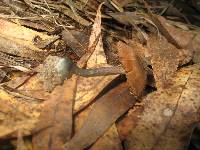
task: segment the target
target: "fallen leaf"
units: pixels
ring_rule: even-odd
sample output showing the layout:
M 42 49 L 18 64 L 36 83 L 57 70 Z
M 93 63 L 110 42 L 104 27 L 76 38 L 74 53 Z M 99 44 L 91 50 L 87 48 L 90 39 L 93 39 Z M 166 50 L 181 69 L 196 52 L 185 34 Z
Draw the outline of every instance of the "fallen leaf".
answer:
M 97 100 L 92 107 L 92 108 L 88 116 L 81 129 L 73 136 L 71 140 L 70 140 L 64 145 L 65 149 L 74 149 L 79 150 L 86 148 L 95 142 L 98 138 L 104 134 L 107 129 L 122 115 L 131 107 L 135 104 L 135 99 L 133 95 L 131 95 L 129 90 L 128 89 L 126 84 L 125 83 L 118 86 Z
M 0 68 L 0 82 L 1 84 L 7 75 L 7 72 Z
M 133 0 L 116 0 L 117 2 L 121 4 L 122 8 L 123 7 L 128 4 L 131 3 L 133 3 Z
M 91 110 L 92 106 L 93 105 L 89 105 L 87 108 L 82 111 L 80 111 L 80 113 L 75 114 L 74 117 L 74 132 L 75 134 L 79 132 L 81 128 L 84 124 L 84 123 L 86 120 L 86 119 L 88 116 Z
M 51 93 L 50 93 L 46 91 L 45 90 L 43 84 L 43 83 L 39 78 L 37 75 L 32 76 L 27 82 L 26 80 L 26 83 L 19 87 L 18 90 L 22 93 L 26 95 L 37 99 L 41 99 L 45 100 L 49 99 Z
M 86 0 L 79 0 L 81 1 L 76 1 L 76 3 L 79 3 L 80 2 L 79 6 L 80 5 L 87 5 L 87 7 L 90 7 L 88 9 L 96 11 L 98 9 L 99 3 L 98 1 Z
M 126 44 L 133 48 L 134 50 L 138 56 L 139 58 L 140 56 L 142 62 L 142 60 L 147 62 L 144 62 L 145 63 L 149 64 L 147 63 L 148 60 L 146 59 L 149 59 L 150 55 L 148 50 L 147 47 L 144 46 L 144 45 L 137 41 L 137 39 L 133 39 L 135 38 L 131 39 L 125 39 Z
M 35 46 L 33 42 L 34 37 L 38 36 L 42 38 L 44 40 L 50 40 L 52 37 L 35 31 L 19 25 L 0 19 L 0 47 L 3 52 L 18 56 L 23 57 L 39 60 L 43 60 L 45 55 L 45 50 L 40 49 Z
M 193 38 L 195 34 L 194 33 L 190 31 L 186 31 L 179 28 L 174 27 L 173 25 L 169 24 L 165 18 L 161 16 L 158 16 L 158 19 L 164 27 L 168 31 L 171 36 L 173 36 L 173 37 L 181 47 L 187 49 L 189 45 L 187 45 L 191 43 L 189 42 L 192 42 L 192 38 Z M 192 50 L 191 48 L 190 50 Z
M 108 14 L 114 18 L 116 20 L 125 25 L 130 25 L 134 23 L 136 25 L 140 24 L 145 22 L 145 20 L 143 16 L 144 15 L 142 15 L 137 12 L 118 12 L 112 13 L 113 12 L 109 13 Z
M 118 149 L 116 150 L 122 149 L 121 142 L 118 134 L 117 129 L 115 124 L 113 124 L 102 136 L 98 138 L 96 142 L 92 145 L 90 149 L 92 150 L 96 150 L 107 149 L 105 150 L 114 149 L 112 150 Z M 75 134 L 79 132 L 84 124 L 92 108 L 92 105 L 91 105 L 85 109 L 76 115 L 75 114 L 74 128 Z
M 159 36 L 152 35 L 149 39 L 147 45 L 151 59 L 151 63 L 153 70 L 154 77 L 156 81 L 156 87 L 159 89 L 170 87 L 172 79 L 178 67 L 188 62 L 192 59 L 192 53 L 190 50 L 184 49 L 178 49 L 173 45 L 166 40 L 163 36 Z
M 7 85 L 9 87 L 13 87 L 11 88 L 15 89 L 21 86 L 27 81 L 30 79 L 30 76 L 25 75 L 21 77 L 18 77 L 4 84 Z
M 75 76 L 70 79 L 65 81 L 63 85 L 61 86 L 57 86 L 51 94 L 51 98 L 47 102 L 45 106 L 43 111 L 41 113 L 37 127 L 38 128 L 34 129 L 40 131 L 34 135 L 33 138 L 33 149 L 37 150 L 40 149 L 56 149 L 60 150 L 62 145 L 71 137 L 72 131 L 72 108 L 74 97 L 76 85 L 76 78 Z M 67 91 L 65 92 L 62 91 Z
M 198 30 L 190 31 L 192 30 L 182 30 L 184 29 L 177 28 L 170 24 L 170 22 L 163 17 L 161 16 L 157 16 L 160 22 L 169 33 L 182 48 L 187 50 L 188 48 L 188 51 L 185 51 L 185 55 L 191 56 L 194 51 L 193 60 L 194 62 L 198 63 L 200 59 L 198 59 L 199 53 L 199 48 L 198 43 L 199 41 Z M 185 61 L 183 61 L 182 64 L 184 64 L 188 62 L 187 60 Z
M 35 129 L 35 125 L 38 121 L 39 112 L 36 108 L 38 107 L 38 103 L 35 101 L 31 101 L 35 99 L 33 98 L 18 94 L 18 90 L 16 93 L 15 91 L 17 87 L 18 87 L 26 81 L 28 76 L 24 76 L 20 78 L 16 78 L 16 80 L 12 80 L 12 81 L 2 85 L 0 89 L 0 109 L 2 113 L 2 118 L 0 126 L 0 136 L 1 138 L 12 137 L 17 137 L 17 131 L 21 129 L 23 130 L 23 135 L 30 135 L 34 127 Z M 11 91 L 6 89 L 10 87 Z
M 121 142 L 119 138 L 119 137 L 116 126 L 115 125 L 115 124 L 111 126 L 104 134 L 104 135 L 99 138 L 96 142 L 96 143 L 93 144 L 91 148 L 88 149 L 90 150 L 103 150 L 101 149 L 110 150 L 123 150 Z
M 65 15 L 76 21 L 80 24 L 84 26 L 88 26 L 91 25 L 91 22 L 90 22 L 82 17 L 76 13 L 75 13 L 69 8 L 64 5 L 60 6 L 62 5 L 54 5 L 54 6 L 56 10 L 61 12 Z
M 140 117 L 143 112 L 143 104 L 141 104 L 138 106 L 137 107 L 137 102 L 134 107 L 131 109 L 129 111 L 126 116 L 125 116 L 120 120 L 116 124 L 116 125 L 121 141 L 125 141 L 129 136 L 131 133 L 131 132 L 136 126 L 140 119 Z
M 110 76 L 106 76 L 88 77 L 89 78 L 83 77 L 79 77 L 77 86 L 77 90 L 75 100 L 75 104 L 74 111 L 76 112 L 88 105 L 109 83 L 117 77 L 117 75 L 108 75 Z M 100 36 L 94 51 L 90 57 L 87 63 L 87 68 L 93 68 L 104 67 L 108 67 L 109 65 L 107 64 L 106 57 L 104 53 L 104 52 L 101 33 L 101 13 L 100 8 L 101 10 L 101 5 L 100 5 L 97 11 L 95 22 L 93 25 L 92 31 L 91 34 L 89 41 L 89 47 L 92 47 L 93 43 L 95 43 L 96 40 L 99 35 L 101 35 Z
M 73 31 L 67 30 L 65 29 L 62 33 L 63 39 L 67 44 L 69 46 L 72 48 L 73 52 L 75 52 L 76 55 L 80 57 L 83 56 L 84 52 L 85 54 L 85 49 L 87 46 L 88 38 L 85 34 L 80 32 L 78 34 L 78 31 Z M 80 38 L 78 39 L 77 37 L 80 37 L 81 35 L 81 40 Z
M 192 42 L 194 43 L 192 43 L 194 51 L 193 60 L 194 63 L 200 63 L 200 36 L 199 31 L 196 31 L 196 36 Z
M 189 143 L 190 138 L 193 130 L 195 126 L 199 121 L 200 99 L 200 81 L 199 77 L 200 71 L 200 65 L 198 64 L 180 70 L 177 74 L 173 81 L 173 86 L 167 89 L 154 92 L 148 95 L 144 100 L 144 110 L 137 124 L 133 129 L 125 144 L 128 149 L 143 149 L 147 150 L 154 149 L 170 149 L 179 150 L 186 149 Z
M 31 133 L 31 131 L 35 126 L 38 120 L 37 118 L 39 115 L 39 113 L 35 110 L 29 111 L 31 110 L 27 108 L 25 109 L 22 107 L 27 105 L 15 104 L 17 103 L 11 103 L 6 99 L 1 99 L 0 104 L 0 108 L 1 112 L 0 114 L 1 118 L 0 129 L 0 139 L 2 139 L 10 137 L 16 137 L 18 136 L 18 132 L 19 130 L 23 130 L 23 135 L 30 135 Z M 2 91 L 0 94 L 2 95 Z
M 133 48 L 122 42 L 118 42 L 117 49 L 118 47 L 118 53 L 121 61 L 125 69 L 126 73 L 127 81 L 130 87 L 132 93 L 136 96 L 140 96 L 140 95 L 144 88 L 146 84 L 146 70 L 143 68 L 146 66 L 143 66 L 142 61 L 137 53 L 137 52 L 138 51 Z
M 116 0 L 109 0 L 109 2 L 114 8 L 120 12 L 123 12 L 124 10 L 125 9 L 121 6 L 120 2 L 119 4 Z
M 180 45 L 173 37 L 168 31 L 162 23 L 158 18 L 158 15 L 153 14 L 150 9 L 148 3 L 145 2 L 147 1 L 143 1 L 144 5 L 147 10 L 147 13 L 152 21 L 155 25 L 159 32 L 165 37 L 167 41 L 173 45 L 178 49 L 182 48 Z

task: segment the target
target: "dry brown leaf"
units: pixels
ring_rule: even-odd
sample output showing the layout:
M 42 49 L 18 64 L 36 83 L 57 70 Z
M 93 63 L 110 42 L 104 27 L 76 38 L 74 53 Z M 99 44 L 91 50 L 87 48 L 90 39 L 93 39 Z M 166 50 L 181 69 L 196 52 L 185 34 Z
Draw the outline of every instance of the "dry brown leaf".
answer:
M 103 136 L 98 139 L 96 143 L 93 144 L 91 148 L 88 149 L 90 150 L 103 150 L 101 149 L 106 150 L 123 150 L 120 139 L 119 138 L 119 137 L 116 126 L 114 125 L 116 124 L 113 125 L 108 129 L 109 130 L 105 132 Z
M 75 134 L 80 131 L 81 127 L 83 126 L 85 121 L 86 121 L 86 119 L 88 116 L 91 110 L 92 106 L 91 104 L 90 106 L 89 106 L 85 109 L 79 113 L 78 113 L 73 117 L 75 118 L 74 121 L 74 130 Z
M 123 24 L 128 25 L 132 24 L 134 23 L 135 25 L 140 24 L 145 22 L 143 15 L 140 14 L 136 12 L 118 12 L 112 13 L 113 12 L 109 13 L 108 14 L 114 18 L 116 20 Z
M 190 53 L 194 52 L 193 59 L 193 60 L 195 63 L 199 63 L 200 62 L 199 55 L 199 43 L 200 39 L 199 32 L 198 30 L 191 31 L 187 30 L 185 30 L 178 28 L 175 27 L 169 23 L 168 22 L 164 17 L 160 16 L 158 16 L 158 18 L 163 26 L 166 28 L 170 35 L 174 36 L 173 37 L 178 43 L 181 47 L 185 49 L 189 49 L 190 51 L 186 52 L 189 54 L 187 55 L 192 55 L 188 53 Z M 187 63 L 187 61 L 185 62 L 183 62 L 183 64 Z
M 38 104 L 25 99 L 24 100 L 22 96 L 21 98 L 19 97 L 15 97 L 17 96 L 10 94 L 12 93 L 9 93 L 3 89 L 0 89 L 0 99 L 1 103 L 3 103 L 7 102 L 7 103 L 12 105 L 16 107 L 19 110 L 25 113 L 30 113 L 31 111 L 34 115 L 34 111 L 35 107 L 37 107 Z M 35 115 L 37 116 L 38 114 L 36 113 Z
M 178 66 L 181 65 L 182 65 L 190 61 L 192 57 L 192 53 L 190 50 L 182 49 L 178 49 L 173 45 L 168 42 L 163 36 L 159 36 L 151 35 L 147 43 L 149 52 L 148 52 L 151 56 L 151 63 L 153 70 L 154 77 L 156 81 L 156 87 L 159 89 L 163 89 L 168 87 L 172 84 L 171 82 L 175 72 L 176 72 Z
M 21 86 L 27 81 L 28 81 L 29 78 L 30 80 L 30 76 L 26 75 L 19 77 L 17 77 L 6 83 L 3 85 L 7 85 L 9 87 L 13 87 L 11 88 L 15 89 Z
M 79 0 L 81 1 L 76 1 L 76 3 L 82 2 L 78 5 L 82 5 L 80 6 L 85 5 L 86 5 L 91 9 L 96 11 L 98 9 L 99 3 L 98 1 L 88 0 Z
M 89 78 L 83 77 L 79 77 L 78 82 L 76 95 L 75 100 L 75 104 L 74 111 L 76 112 L 88 105 L 111 81 L 117 77 L 117 75 L 108 75 L 110 76 L 106 76 L 88 77 Z M 92 68 L 105 67 L 109 66 L 107 63 L 105 54 L 104 53 L 103 45 L 102 40 L 102 36 L 100 36 L 99 40 L 96 46 L 94 51 L 90 57 L 87 63 L 87 68 Z M 89 41 L 89 47 L 92 47 L 93 43 L 95 42 L 97 37 L 101 34 L 101 15 L 100 8 L 101 10 L 101 5 L 100 5 L 97 11 L 96 19 L 95 20 Z
M 37 99 L 41 99 L 45 100 L 49 99 L 50 95 L 50 93 L 45 91 L 43 84 L 37 75 L 32 76 L 28 81 L 27 80 L 25 84 L 18 88 L 18 90 L 22 93 L 26 95 Z
M 161 16 L 157 16 L 157 17 L 163 26 L 164 26 L 171 36 L 173 36 L 173 37 L 181 47 L 186 49 L 189 48 L 191 50 L 193 50 L 189 47 L 187 46 L 190 46 L 191 41 L 192 43 L 192 38 L 193 38 L 195 34 L 194 33 L 189 31 L 185 31 L 179 28 L 177 28 L 169 24 L 165 18 Z
M 82 25 L 84 26 L 88 26 L 91 25 L 91 22 L 90 22 L 76 13 L 75 13 L 69 8 L 64 5 L 54 5 L 55 9 L 58 11 L 60 11 L 65 15 L 76 21 Z
M 20 56 L 22 57 L 26 57 L 38 60 L 43 60 L 45 55 L 45 50 L 40 49 L 35 46 L 33 42 L 34 37 L 38 36 L 42 38 L 44 40 L 50 40 L 53 38 L 50 36 L 46 35 L 18 25 L 1 19 L 0 22 L 0 45 L 1 51 L 14 55 Z
M 23 135 L 30 135 L 31 133 L 31 131 L 35 126 L 38 120 L 37 118 L 39 115 L 39 113 L 38 112 L 34 110 L 30 111 L 30 109 L 28 109 L 28 105 L 23 105 L 19 103 L 19 104 L 14 103 L 9 101 L 8 97 L 6 97 L 6 93 L 5 95 L 4 93 L 5 99 L 1 99 L 0 104 L 0 109 L 1 111 L 0 116 L 1 120 L 0 127 L 0 137 L 1 139 L 9 137 L 17 137 L 19 129 L 23 131 Z M 3 93 L 1 91 L 0 95 L 2 96 Z M 25 107 L 27 106 L 27 108 Z
M 49 149 L 60 150 L 63 144 L 69 139 L 70 139 L 72 132 L 72 109 L 75 92 L 76 86 L 77 78 L 78 77 L 74 76 L 70 79 L 65 81 L 63 85 L 61 86 L 57 86 L 51 94 L 50 100 L 48 100 L 46 104 L 41 113 L 38 124 L 35 130 L 41 130 L 36 134 L 34 135 L 33 140 L 33 147 L 35 150 L 42 149 Z
M 116 0 L 117 2 L 121 4 L 122 7 L 130 3 L 133 3 L 133 0 Z
M 145 104 L 144 107 L 144 111 L 141 116 L 135 128 L 133 128 L 131 133 L 126 143 L 126 147 L 129 149 L 139 150 L 142 149 L 148 150 L 153 149 L 166 149 L 181 150 L 187 148 L 190 137 L 194 127 L 197 122 L 199 122 L 200 98 L 200 81 L 199 77 L 200 73 L 200 64 L 196 65 L 190 66 L 179 71 L 177 75 L 174 79 L 173 86 L 168 89 L 160 91 L 154 92 L 150 94 L 143 100 Z
M 148 59 L 150 56 L 151 55 L 147 53 L 150 52 L 148 50 L 145 46 L 137 41 L 137 39 L 133 39 L 135 38 L 131 39 L 125 39 L 126 44 L 127 44 L 135 50 L 137 55 L 142 59 L 140 60 L 146 61 L 146 64 L 148 60 L 145 59 Z
M 135 99 L 128 89 L 126 84 L 121 84 L 97 100 L 94 104 L 87 118 L 79 132 L 76 133 L 72 139 L 65 144 L 65 149 L 70 149 L 68 150 L 74 149 L 79 150 L 86 148 L 96 141 L 99 137 L 103 135 L 108 128 L 123 114 L 131 107 L 132 107 L 135 102 Z
M 5 116 L 5 122 L 4 122 L 0 125 L 0 129 L 1 133 L 0 137 L 4 137 L 8 136 L 13 137 L 17 137 L 17 132 L 19 129 L 23 129 L 23 135 L 30 135 L 34 127 L 35 129 L 35 125 L 38 121 L 39 112 L 37 108 L 39 107 L 38 103 L 42 102 L 37 100 L 39 100 L 39 99 L 32 97 L 28 97 L 31 96 L 26 93 L 28 93 L 27 89 L 25 87 L 24 92 L 23 92 L 17 89 L 14 88 L 16 88 L 25 82 L 25 86 L 28 81 L 26 83 L 26 80 L 31 77 L 25 76 L 21 77 L 19 77 L 14 80 L 13 80 L 2 86 L 6 88 L 0 88 L 0 101 L 2 108 L 0 109 L 6 113 L 10 114 L 16 113 L 15 115 L 9 116 Z M 16 119 L 14 118 L 18 117 L 22 118 L 17 121 L 15 121 Z M 4 111 L 5 107 L 7 109 L 6 104 L 10 109 Z M 13 88 L 7 91 L 7 87 L 9 88 Z M 23 113 L 25 117 L 20 117 Z M 18 110 L 20 113 L 19 117 L 18 115 Z M 19 95 L 18 92 L 22 92 Z M 5 123 L 9 121 L 9 124 Z M 24 128 L 25 130 L 27 132 L 24 132 Z M 13 112 L 11 111 L 8 110 L 13 110 Z M 32 90 L 31 88 L 30 86 L 30 90 Z M 29 96 L 25 96 L 26 94 Z
M 88 41 L 88 37 L 83 33 L 77 31 L 73 31 L 67 30 L 66 29 L 62 32 L 63 40 L 68 44 L 66 45 L 70 46 L 77 56 L 82 57 L 85 52 L 85 48 L 87 47 Z M 78 37 L 82 37 L 78 39 L 76 36 L 77 35 Z
M 113 124 L 98 140 L 94 143 L 90 149 L 94 150 L 98 150 L 104 149 L 108 150 L 110 149 L 117 150 L 121 149 L 121 142 L 119 138 L 119 137 L 115 124 Z M 85 121 L 89 114 L 91 110 L 92 106 L 89 106 L 83 111 L 79 113 L 75 116 L 75 120 L 74 125 L 75 125 L 74 130 L 75 130 L 75 134 L 78 133 L 81 128 L 84 124 Z
M 0 127 L 1 134 L 0 137 L 3 138 L 8 136 L 13 137 L 17 137 L 17 131 L 19 130 L 23 130 L 23 134 L 26 135 L 30 135 L 33 128 L 35 128 L 35 124 L 37 123 L 38 119 L 39 113 L 35 108 L 37 105 L 37 103 L 36 103 L 30 99 L 24 99 L 23 95 L 22 97 L 20 97 L 15 95 L 14 93 L 6 91 L 4 88 L 1 88 L 0 91 L 0 108 L 3 114 L 2 115 Z M 12 88 L 15 88 L 15 86 L 19 86 L 22 83 L 27 79 L 27 76 L 25 76 L 19 79 L 18 81 L 19 77 L 15 80 L 21 83 L 14 84 L 17 82 L 12 82 L 12 84 L 10 84 Z
M 126 73 L 127 81 L 130 87 L 131 91 L 135 96 L 139 96 L 143 90 L 146 84 L 146 72 L 142 63 L 142 61 L 137 53 L 137 50 L 134 49 L 126 44 L 122 42 L 118 42 L 117 49 L 118 47 L 118 53 L 121 61 L 125 69 Z
M 192 44 L 194 45 L 192 45 L 194 50 L 193 61 L 195 63 L 200 63 L 200 35 L 199 31 L 196 31 L 196 37 L 194 39 Z
M 134 109 L 129 110 L 128 114 L 125 116 L 116 124 L 117 128 L 121 141 L 125 141 L 130 134 L 132 130 L 136 127 L 137 124 L 140 119 L 140 117 L 143 112 L 143 105 L 139 104 L 141 105 L 137 106 L 137 102 L 136 105 L 132 108 Z

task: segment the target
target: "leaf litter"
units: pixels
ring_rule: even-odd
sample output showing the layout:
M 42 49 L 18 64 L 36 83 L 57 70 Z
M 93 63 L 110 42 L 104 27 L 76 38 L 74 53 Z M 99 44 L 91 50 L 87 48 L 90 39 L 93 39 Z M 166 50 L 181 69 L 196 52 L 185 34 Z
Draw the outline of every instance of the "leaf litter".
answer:
M 15 149 L 59 149 L 81 150 L 86 149 L 97 150 L 106 149 L 110 150 L 117 149 L 170 149 L 181 150 L 199 146 L 198 142 L 193 142 L 193 135 L 198 141 L 200 138 L 192 132 L 200 129 L 197 126 L 199 119 L 200 86 L 199 79 L 200 70 L 199 63 L 199 12 L 200 8 L 196 0 L 191 1 L 174 1 L 170 2 L 164 1 L 155 2 L 150 0 L 146 1 L 114 0 L 105 1 L 79 0 L 74 1 L 28 0 L 8 1 L 0 1 L 0 49 L 0 72 L 1 76 L 0 97 L 0 137 L 4 142 L 0 142 L 0 147 L 10 147 L 5 143 L 10 142 Z M 186 9 L 192 10 L 192 15 Z

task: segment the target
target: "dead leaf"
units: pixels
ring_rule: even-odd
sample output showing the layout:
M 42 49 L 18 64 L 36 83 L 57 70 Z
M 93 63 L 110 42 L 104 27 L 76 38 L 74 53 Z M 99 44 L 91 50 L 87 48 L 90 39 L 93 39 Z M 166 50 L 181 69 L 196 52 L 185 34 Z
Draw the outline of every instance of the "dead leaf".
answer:
M 179 28 L 177 28 L 169 24 L 165 18 L 161 16 L 156 17 L 158 18 L 158 19 L 164 27 L 169 33 L 172 37 L 173 35 L 173 37 L 182 48 L 187 49 L 190 43 L 191 41 L 192 43 L 192 39 L 195 34 L 193 32 L 189 31 L 185 31 Z M 189 49 L 192 51 L 192 50 L 190 47 Z
M 61 86 L 57 86 L 53 92 L 51 93 L 51 97 L 49 101 L 48 100 L 46 104 L 43 111 L 42 110 L 41 115 L 39 119 L 40 120 L 36 129 L 34 129 L 40 132 L 36 133 L 33 138 L 33 149 L 37 150 L 40 149 L 49 149 L 60 150 L 63 144 L 71 137 L 72 133 L 72 108 L 74 97 L 76 85 L 77 78 L 78 77 L 74 76 L 70 79 L 65 81 L 63 85 Z
M 96 141 L 99 137 L 103 135 L 108 128 L 123 114 L 131 107 L 132 107 L 135 102 L 135 99 L 128 89 L 126 84 L 121 84 L 97 100 L 94 104 L 87 118 L 79 132 L 76 133 L 72 139 L 65 144 L 65 149 L 74 149 L 79 150 L 86 148 Z
M 189 50 L 187 51 L 185 51 L 185 55 L 191 56 L 194 51 L 194 55 L 193 61 L 197 63 L 198 63 L 200 59 L 198 59 L 199 53 L 199 48 L 198 43 L 199 41 L 198 30 L 196 31 L 195 29 L 194 31 L 186 30 L 186 31 L 182 29 L 174 27 L 174 26 L 170 24 L 170 22 L 163 17 L 162 16 L 158 16 L 158 19 L 164 27 L 169 33 L 177 42 L 182 48 L 187 49 Z M 187 60 L 185 61 L 183 61 L 182 64 L 184 64 L 188 62 Z
M 121 140 L 121 141 L 125 141 L 129 136 L 131 133 L 131 132 L 136 126 L 140 119 L 140 117 L 143 112 L 143 104 L 141 104 L 138 106 L 137 107 L 137 102 L 133 108 L 129 110 L 128 114 L 122 118 L 119 122 L 118 121 L 116 125 L 119 135 L 119 136 Z
M 88 149 L 90 150 L 100 150 L 104 149 L 105 150 L 123 150 L 120 139 L 119 138 L 119 137 L 116 126 L 115 125 L 115 124 L 111 126 L 104 134 L 104 135 L 99 138 L 96 143 L 93 144 L 91 148 Z
M 85 53 L 85 48 L 87 47 L 87 42 L 85 42 L 86 40 L 88 40 L 87 36 L 85 34 L 82 34 L 80 31 L 79 33 L 76 32 L 75 31 L 69 31 L 69 30 L 66 30 L 66 29 L 62 32 L 63 40 L 67 43 L 68 46 L 70 46 L 73 50 L 75 52 L 75 54 L 80 57 L 83 56 L 84 53 Z M 86 43 L 84 43 L 79 40 L 74 35 L 73 33 L 76 33 L 76 35 L 79 34 L 79 36 L 81 36 L 81 39 L 84 40 L 85 39 L 85 41 L 84 42 Z M 87 38 L 87 39 L 86 38 Z
M 87 8 L 88 6 L 90 10 L 97 10 L 99 5 L 99 2 L 98 1 L 86 0 L 82 0 L 75 2 L 78 3 L 80 2 L 79 6 L 80 5 L 87 5 Z
M 148 50 L 144 45 L 139 42 L 138 41 L 138 40 L 134 38 L 132 39 L 125 39 L 126 44 L 133 48 L 135 52 L 138 56 L 140 59 L 141 57 L 141 62 L 142 60 L 146 62 L 143 62 L 148 64 L 147 61 L 148 61 L 147 58 L 148 60 L 150 56 L 151 55 L 147 53 L 149 52 Z
M 196 31 L 196 36 L 192 42 L 194 51 L 193 60 L 194 63 L 200 63 L 200 36 L 199 31 Z
M 154 77 L 156 81 L 156 87 L 159 89 L 166 88 L 170 86 L 171 84 L 171 82 L 175 72 L 176 71 L 178 66 L 190 61 L 192 57 L 192 53 L 190 50 L 182 49 L 178 49 L 173 45 L 168 42 L 164 37 L 152 35 L 149 39 L 147 44 L 149 52 L 148 52 L 151 56 L 151 63 L 153 70 Z
M 22 97 L 17 97 L 11 93 L 7 92 L 4 88 L 1 88 L 0 91 L 0 106 L 2 121 L 1 119 L 0 129 L 1 133 L 0 136 L 1 138 L 12 137 L 17 137 L 17 131 L 22 129 L 23 131 L 23 135 L 30 135 L 34 127 L 35 129 L 35 125 L 38 121 L 38 119 L 39 113 L 37 109 L 34 109 L 39 105 L 35 103 L 28 101 Z M 22 77 L 22 82 L 24 81 L 24 77 Z M 15 88 L 14 84 L 13 87 Z M 18 78 L 17 81 L 19 81 Z
M 36 110 L 32 110 L 32 113 L 29 108 L 28 110 L 28 105 L 26 109 L 23 108 L 23 105 L 14 103 L 10 103 L 5 97 L 5 99 L 1 99 L 0 104 L 0 108 L 1 112 L 0 114 L 1 118 L 0 129 L 0 138 L 3 139 L 9 137 L 17 137 L 18 133 L 19 130 L 23 130 L 23 135 L 30 135 L 31 133 L 31 131 L 35 126 L 38 120 L 37 118 L 39 114 Z M 2 91 L 0 94 L 1 95 L 2 95 Z
M 61 12 L 65 15 L 76 21 L 82 25 L 84 26 L 88 26 L 91 25 L 91 22 L 90 22 L 82 17 L 76 13 L 76 14 L 69 8 L 64 5 L 60 6 L 62 5 L 54 5 L 54 6 L 56 10 Z
M 124 10 L 125 9 L 121 6 L 120 2 L 119 4 L 116 0 L 108 0 L 111 5 L 117 10 L 120 12 L 123 12 Z
M 118 53 L 122 63 L 125 69 L 126 73 L 127 81 L 130 87 L 131 91 L 135 96 L 139 96 L 143 90 L 146 84 L 146 72 L 144 68 L 146 66 L 143 66 L 142 61 L 139 57 L 138 53 L 137 55 L 137 50 L 136 50 L 132 48 L 126 44 L 122 42 L 118 42 L 117 49 L 118 47 Z
M 21 86 L 27 81 L 30 79 L 30 76 L 25 75 L 21 77 L 18 77 L 4 84 L 7 85 L 9 87 L 13 87 L 11 88 L 16 89 Z
M 116 1 L 121 4 L 122 8 L 123 7 L 128 4 L 131 3 L 133 3 L 133 0 L 117 0 Z M 134 0 L 135 1 L 137 0 Z
M 136 25 L 140 24 L 145 22 L 145 20 L 143 16 L 144 15 L 142 15 L 137 12 L 118 12 L 112 13 L 113 12 L 109 13 L 108 14 L 114 18 L 116 20 L 125 25 L 129 25 L 133 23 Z
M 154 15 L 151 11 L 148 4 L 145 0 L 143 0 L 143 2 L 146 9 L 147 7 L 147 12 L 149 16 L 152 21 L 156 26 L 156 27 L 161 34 L 167 39 L 167 41 L 173 45 L 178 49 L 182 48 L 180 45 L 173 37 L 168 31 L 162 23 L 158 18 L 158 15 Z
M 88 77 L 90 78 L 83 77 L 79 77 L 77 86 L 77 90 L 75 100 L 75 104 L 74 111 L 76 112 L 88 105 L 111 81 L 117 77 L 117 75 L 108 75 L 110 76 L 106 76 Z M 107 64 L 106 57 L 104 53 L 104 52 L 101 33 L 101 13 L 100 8 L 101 10 L 101 5 L 100 5 L 97 11 L 95 22 L 92 29 L 91 35 L 89 41 L 89 47 L 92 47 L 93 43 L 95 43 L 96 40 L 99 35 L 100 35 L 100 37 L 94 51 L 90 57 L 87 63 L 87 68 L 93 68 L 104 67 L 108 67 L 109 65 Z
M 200 84 L 199 80 L 200 68 L 200 64 L 194 65 L 184 69 L 180 70 L 176 76 L 173 81 L 173 86 L 168 89 L 160 91 L 154 92 L 150 94 L 143 100 L 145 104 L 144 106 L 144 110 L 136 127 L 132 129 L 131 135 L 128 138 L 126 145 L 127 148 L 136 150 L 139 149 L 146 149 L 144 150 L 153 149 L 168 149 L 181 150 L 187 148 L 190 137 L 194 127 L 197 122 L 199 122 L 200 98 Z
M 45 91 L 43 84 L 43 83 L 39 78 L 37 75 L 32 76 L 28 81 L 27 80 L 25 84 L 18 88 L 18 90 L 22 93 L 26 95 L 37 99 L 41 99 L 45 100 L 49 99 L 50 95 L 50 93 Z
M 33 43 L 33 41 L 34 37 L 38 36 L 42 38 L 44 40 L 50 40 L 51 38 L 50 36 L 46 35 L 18 25 L 1 19 L 0 22 L 0 47 L 3 52 L 18 56 L 23 57 L 39 60 L 43 60 L 45 55 L 45 51 L 36 47 Z
M 115 124 L 114 124 L 94 143 L 90 149 L 93 150 L 98 150 L 104 149 L 108 150 L 112 149 L 115 150 L 120 150 L 122 148 L 120 139 L 118 134 L 117 129 Z M 90 106 L 88 107 L 76 115 L 75 116 L 75 120 L 74 124 L 75 126 L 74 128 L 75 134 L 79 132 L 84 124 L 92 108 L 92 106 Z
M 84 123 L 86 120 L 86 119 L 88 116 L 91 110 L 92 106 L 91 104 L 90 106 L 89 106 L 85 109 L 79 113 L 75 114 L 74 119 L 74 132 L 75 134 L 79 132 L 81 128 L 84 124 Z

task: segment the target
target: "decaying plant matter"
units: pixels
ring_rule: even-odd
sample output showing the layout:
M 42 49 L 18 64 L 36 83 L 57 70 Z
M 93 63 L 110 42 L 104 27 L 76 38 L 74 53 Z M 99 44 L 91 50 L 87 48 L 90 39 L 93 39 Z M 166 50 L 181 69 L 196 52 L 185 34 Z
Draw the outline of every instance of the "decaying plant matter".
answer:
M 139 150 L 164 149 L 169 150 L 196 149 L 200 147 L 198 140 L 200 140 L 199 132 L 200 88 L 200 53 L 199 14 L 200 7 L 197 0 L 179 0 L 175 1 L 163 0 L 154 1 L 149 0 L 39 0 L 1 0 L 0 5 L 0 138 L 0 149 L 67 150 L 81 150 L 85 149 L 96 150 Z

